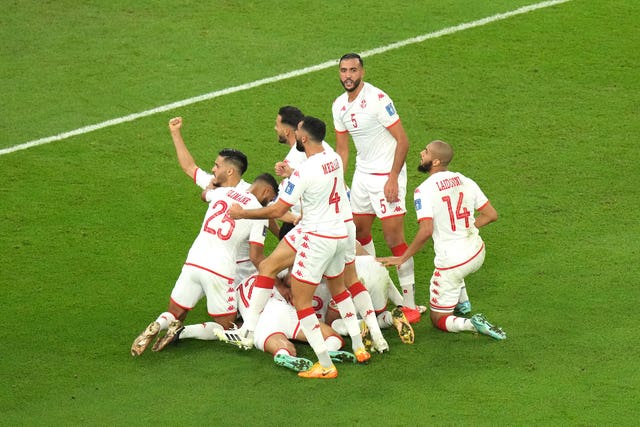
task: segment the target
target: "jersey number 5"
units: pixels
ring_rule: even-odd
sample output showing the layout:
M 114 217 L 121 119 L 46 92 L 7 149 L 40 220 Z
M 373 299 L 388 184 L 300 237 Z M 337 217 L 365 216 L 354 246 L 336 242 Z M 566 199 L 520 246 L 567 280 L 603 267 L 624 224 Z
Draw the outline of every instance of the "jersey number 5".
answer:
M 471 214 L 467 208 L 462 206 L 464 194 L 460 191 L 458 198 L 455 214 L 452 208 L 451 197 L 447 196 L 442 197 L 442 199 L 447 205 L 450 221 L 451 229 L 454 233 L 456 230 L 456 220 L 460 220 L 464 219 L 465 223 L 465 228 L 469 228 L 469 218 Z
M 223 240 L 228 240 L 231 236 L 235 227 L 235 221 L 226 214 L 228 207 L 227 203 L 221 200 L 217 200 L 212 207 L 213 211 L 214 211 L 212 215 L 208 217 L 204 225 L 203 231 L 214 235 Z M 223 215 L 222 219 L 211 224 L 219 215 Z M 213 228 L 217 225 L 217 229 Z M 225 230 L 222 229 L 224 225 Z

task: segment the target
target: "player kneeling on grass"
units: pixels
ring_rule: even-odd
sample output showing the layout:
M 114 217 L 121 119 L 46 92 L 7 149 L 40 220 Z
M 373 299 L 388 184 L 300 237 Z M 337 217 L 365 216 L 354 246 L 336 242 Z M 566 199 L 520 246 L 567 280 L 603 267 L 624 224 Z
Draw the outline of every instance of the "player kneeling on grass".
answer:
M 476 314 L 469 319 L 455 316 L 454 311 L 460 300 L 460 295 L 465 286 L 465 277 L 476 271 L 482 266 L 485 256 L 485 245 L 479 234 L 478 229 L 497 220 L 498 214 L 480 188 L 474 181 L 459 173 L 449 171 L 448 166 L 453 157 L 453 148 L 443 141 L 433 141 L 420 153 L 421 159 L 418 170 L 430 175 L 414 192 L 415 207 L 419 223 L 419 229 L 413 241 L 405 253 L 399 257 L 377 258 L 385 266 L 400 265 L 419 251 L 429 238 L 433 236 L 435 257 L 434 261 L 435 269 L 430 281 L 430 298 L 431 320 L 434 325 L 443 331 L 452 332 L 473 331 L 488 335 L 499 340 L 507 339 L 504 331 L 488 322 L 482 314 Z M 475 216 L 477 210 L 479 215 Z
M 231 328 L 236 316 L 234 277 L 236 272 L 236 256 L 240 247 L 246 244 L 254 236 L 263 236 L 265 223 L 258 221 L 232 220 L 225 214 L 233 203 L 238 203 L 246 207 L 257 208 L 264 205 L 276 195 L 275 177 L 269 180 L 257 179 L 247 190 L 240 187 L 242 176 L 248 166 L 246 155 L 236 149 L 224 149 L 219 152 L 212 169 L 213 175 L 206 174 L 206 179 L 199 179 L 204 173 L 194 162 L 180 133 L 183 118 L 177 117 L 170 120 L 169 127 L 179 161 L 185 173 L 194 179 L 195 184 L 202 187 L 203 181 L 207 184 L 200 196 L 208 205 L 200 230 L 190 249 L 185 263 L 172 291 L 167 311 L 162 313 L 135 338 L 130 351 L 133 356 L 140 356 L 159 335 L 161 331 L 167 330 L 165 335 L 157 339 L 151 350 L 159 351 L 172 340 L 188 313 L 202 297 L 206 296 L 208 313 L 224 328 Z

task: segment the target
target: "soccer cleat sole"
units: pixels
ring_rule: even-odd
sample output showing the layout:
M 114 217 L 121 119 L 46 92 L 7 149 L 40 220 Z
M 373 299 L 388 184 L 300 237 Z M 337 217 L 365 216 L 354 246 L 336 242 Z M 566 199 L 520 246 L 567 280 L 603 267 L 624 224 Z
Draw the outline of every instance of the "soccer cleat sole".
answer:
M 402 342 L 406 344 L 413 344 L 415 337 L 413 329 L 410 323 L 407 319 L 402 309 L 396 307 L 392 312 L 392 320 L 393 324 L 397 331 Z
M 274 356 L 274 363 L 279 366 L 280 366 L 299 372 L 306 371 L 312 368 L 313 364 L 310 360 L 303 358 L 296 357 L 285 354 L 278 354 Z
M 357 361 L 356 356 L 352 353 L 345 351 L 329 351 L 329 355 L 331 359 L 333 362 L 344 363 L 356 363 Z

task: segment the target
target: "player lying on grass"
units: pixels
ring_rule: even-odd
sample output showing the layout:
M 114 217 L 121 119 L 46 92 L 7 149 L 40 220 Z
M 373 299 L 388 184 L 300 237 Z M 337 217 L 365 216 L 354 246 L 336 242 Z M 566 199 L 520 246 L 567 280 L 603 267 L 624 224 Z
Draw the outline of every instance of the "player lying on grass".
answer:
M 253 337 L 253 345 L 260 350 L 272 354 L 275 364 L 300 372 L 310 369 L 313 363 L 305 358 L 297 357 L 297 352 L 292 340 L 306 342 L 306 337 L 300 328 L 295 309 L 290 303 L 290 289 L 281 284 L 282 280 L 286 281 L 287 272 L 283 272 L 278 278 L 273 294 L 260 315 Z M 356 362 L 355 356 L 351 353 L 339 350 L 343 347 L 344 342 L 337 332 L 322 321 L 329 305 L 330 295 L 326 286 L 319 286 L 314 297 L 314 308 L 319 319 L 322 333 L 332 361 L 337 362 Z M 208 322 L 201 324 L 187 325 L 174 331 L 169 330 L 166 336 L 171 336 L 171 342 L 176 343 L 181 340 L 192 338 L 204 340 L 218 340 L 218 335 L 223 329 L 220 325 L 214 322 Z M 236 292 L 240 317 L 246 314 L 252 298 L 257 273 L 248 277 L 237 287 Z
M 359 281 L 363 285 L 370 296 L 379 327 L 383 328 L 395 327 L 403 343 L 411 345 L 414 341 L 414 332 L 401 306 L 397 306 L 389 312 L 387 306 L 391 295 L 394 304 L 403 303 L 402 298 L 390 277 L 388 272 L 373 256 L 367 255 L 359 243 L 356 243 L 358 254 L 355 259 L 355 268 Z M 346 330 L 342 321 L 334 309 L 330 307 L 327 314 L 326 322 L 342 335 L 346 335 Z M 361 322 L 361 328 L 363 332 L 363 340 L 368 350 L 375 351 L 366 322 Z

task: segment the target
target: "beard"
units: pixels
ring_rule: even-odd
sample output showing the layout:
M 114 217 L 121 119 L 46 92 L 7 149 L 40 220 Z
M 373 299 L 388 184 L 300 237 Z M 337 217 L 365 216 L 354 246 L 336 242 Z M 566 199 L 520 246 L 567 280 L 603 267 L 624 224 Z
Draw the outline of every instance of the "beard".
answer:
M 296 140 L 296 149 L 300 152 L 305 152 L 304 146 L 300 140 Z
M 430 161 L 423 164 L 422 163 L 418 165 L 417 169 L 419 172 L 428 173 L 429 173 L 432 167 L 433 162 L 431 161 Z
M 362 79 L 353 80 L 347 79 L 344 83 L 341 79 L 341 83 L 346 92 L 352 92 L 354 91 L 360 86 Z M 353 84 L 354 85 L 350 88 L 347 88 L 345 84 L 345 83 L 347 80 L 352 82 Z
M 282 144 L 284 144 L 288 143 L 288 142 L 285 136 L 283 135 L 278 134 L 278 142 Z

